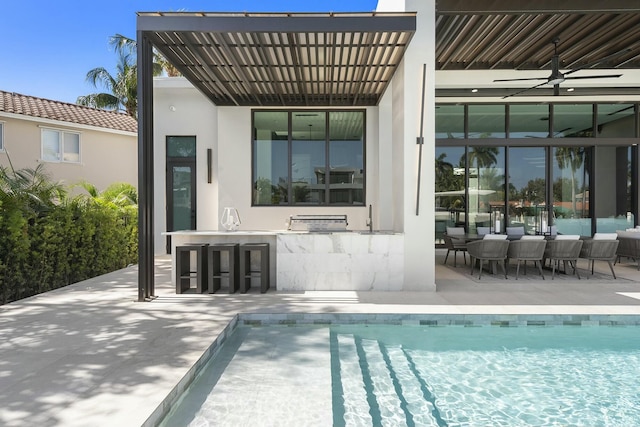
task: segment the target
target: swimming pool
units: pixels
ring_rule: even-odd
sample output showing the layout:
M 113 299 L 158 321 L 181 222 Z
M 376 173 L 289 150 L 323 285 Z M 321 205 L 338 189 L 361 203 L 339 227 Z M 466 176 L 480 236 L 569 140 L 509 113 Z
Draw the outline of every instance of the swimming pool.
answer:
M 605 320 L 568 321 L 562 318 L 549 321 L 533 319 L 510 321 L 482 318 L 470 321 L 467 316 L 462 322 L 434 320 L 407 322 L 403 325 L 367 324 L 341 324 L 264 326 L 262 322 L 243 322 L 254 326 L 238 326 L 218 352 L 204 367 L 161 424 L 165 426 L 190 425 L 220 425 L 469 426 L 558 425 L 593 426 L 623 426 L 640 425 L 640 381 L 636 378 L 640 367 L 640 327 L 624 325 Z

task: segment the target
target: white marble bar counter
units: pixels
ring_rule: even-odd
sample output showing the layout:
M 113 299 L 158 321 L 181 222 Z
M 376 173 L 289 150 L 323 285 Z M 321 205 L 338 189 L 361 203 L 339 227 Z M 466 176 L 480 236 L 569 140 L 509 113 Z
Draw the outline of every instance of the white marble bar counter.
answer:
M 250 231 L 240 230 L 232 232 L 198 230 L 168 232 L 163 234 L 172 236 L 172 249 L 173 265 L 175 266 L 175 246 L 188 243 L 270 243 L 270 274 L 271 288 L 283 291 L 327 290 L 347 290 L 396 291 L 402 289 L 404 270 L 404 237 L 403 233 L 356 231 L 313 232 L 280 230 L 270 231 Z M 171 276 L 175 281 L 175 267 Z

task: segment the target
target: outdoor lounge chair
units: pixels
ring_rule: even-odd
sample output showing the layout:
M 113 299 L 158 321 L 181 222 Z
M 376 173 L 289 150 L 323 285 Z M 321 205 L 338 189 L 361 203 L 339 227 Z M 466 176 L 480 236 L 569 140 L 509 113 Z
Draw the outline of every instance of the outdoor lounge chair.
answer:
M 544 275 L 542 269 L 542 262 L 546 246 L 546 241 L 537 239 L 536 240 L 530 239 L 526 239 L 524 240 L 516 240 L 510 242 L 508 250 L 508 260 L 513 259 L 517 261 L 516 270 L 516 281 L 518 278 L 520 265 L 520 261 L 524 261 L 525 268 L 524 273 L 526 275 L 526 261 L 533 261 L 535 266 L 537 267 L 543 280 L 544 280 Z
M 574 274 L 580 279 L 577 269 L 577 261 L 580 255 L 580 251 L 584 241 L 582 240 L 573 240 L 555 239 L 547 241 L 544 255 L 543 264 L 549 259 L 552 266 L 552 280 L 554 279 L 556 267 L 559 267 L 560 261 L 564 262 L 564 268 L 565 274 L 567 269 L 567 263 L 573 267 Z
M 501 264 L 506 280 L 507 276 L 506 269 L 506 264 L 508 249 L 510 243 L 507 239 L 502 240 L 492 239 L 484 239 L 482 240 L 474 241 L 467 244 L 467 250 L 470 256 L 471 268 L 471 274 L 473 274 L 474 266 L 475 262 L 478 261 L 480 269 L 478 279 L 481 278 L 484 261 L 489 261 L 489 264 L 495 267 L 494 263 L 499 263 Z M 491 270 L 495 273 L 495 269 Z
M 463 253 L 464 261 L 466 266 L 466 259 L 467 245 L 465 241 L 462 237 L 464 236 L 464 228 L 460 227 L 447 227 L 447 232 L 443 236 L 443 237 L 447 251 L 444 262 L 446 264 L 450 252 L 453 251 L 454 253 L 454 267 L 458 266 L 457 265 L 457 252 L 459 251 Z
M 617 238 L 620 242 L 617 251 L 617 255 L 616 262 L 618 262 L 621 257 L 634 259 L 637 263 L 637 268 L 640 272 L 640 233 L 633 231 L 617 231 Z
M 594 274 L 594 264 L 596 260 L 607 261 L 614 279 L 616 279 L 616 277 L 613 266 L 613 262 L 617 257 L 616 252 L 620 242 L 617 240 L 604 240 L 595 238 L 592 240 L 585 240 L 580 251 L 580 257 L 589 260 L 591 267 L 591 273 Z

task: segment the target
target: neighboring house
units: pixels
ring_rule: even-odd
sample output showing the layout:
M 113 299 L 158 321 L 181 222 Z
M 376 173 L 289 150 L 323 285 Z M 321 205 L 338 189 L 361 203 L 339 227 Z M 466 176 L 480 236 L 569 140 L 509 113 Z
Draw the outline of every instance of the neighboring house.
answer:
M 447 225 L 463 225 L 470 234 L 487 225 L 504 232 L 505 225 L 526 227 L 528 234 L 548 232 L 547 225 L 556 225 L 558 233 L 587 235 L 638 225 L 640 143 L 640 13 L 629 1 L 606 6 L 593 4 L 574 9 L 561 2 L 424 0 L 380 0 L 375 13 L 138 13 L 138 70 L 146 70 L 139 80 L 140 162 L 140 297 L 153 296 L 153 255 L 166 252 L 164 231 L 171 231 L 172 242 L 243 242 L 242 238 L 270 243 L 271 272 L 278 290 L 436 290 L 435 247 Z M 301 214 L 348 215 L 349 233 L 294 233 L 285 230 L 288 217 Z M 152 78 L 153 47 L 181 71 L 183 79 Z M 236 207 L 242 220 L 239 233 L 225 233 L 219 220 L 225 207 Z
M 15 169 L 34 168 L 40 163 L 46 163 L 46 170 L 54 179 L 69 186 L 85 180 L 102 190 L 114 182 L 127 182 L 137 187 L 137 120 L 125 114 L 102 110 L 10 92 L 0 91 L 0 166 L 9 166 L 9 161 Z

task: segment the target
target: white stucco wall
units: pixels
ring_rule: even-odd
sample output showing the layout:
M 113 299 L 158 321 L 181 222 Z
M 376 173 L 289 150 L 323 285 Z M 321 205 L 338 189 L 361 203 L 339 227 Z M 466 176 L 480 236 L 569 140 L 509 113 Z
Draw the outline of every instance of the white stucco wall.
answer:
M 392 197 L 394 209 L 393 218 L 394 229 L 405 232 L 405 265 L 404 290 L 435 290 L 434 205 L 433 191 L 434 185 L 434 175 L 433 166 L 435 159 L 435 118 L 433 110 L 435 99 L 435 0 L 379 0 L 378 11 L 417 11 L 417 25 L 416 32 L 393 79 L 391 90 L 385 94 L 384 107 L 391 103 L 391 135 L 393 151 L 393 181 L 395 190 Z M 425 102 L 421 178 L 419 201 L 419 211 L 417 211 L 417 192 L 419 147 L 416 143 L 416 139 L 420 134 L 420 116 L 422 96 L 423 64 L 426 64 Z M 389 130 L 381 128 L 381 134 Z
M 154 78 L 154 161 L 155 169 L 154 206 L 155 254 L 166 254 L 165 238 L 160 234 L 166 230 L 166 136 L 196 136 L 197 212 L 197 229 L 216 229 L 216 215 L 209 213 L 217 211 L 218 186 L 207 183 L 207 149 L 211 147 L 214 163 L 217 156 L 218 146 L 217 142 L 218 126 L 217 107 L 183 78 Z M 213 167 L 213 183 L 217 180 L 217 169 Z

